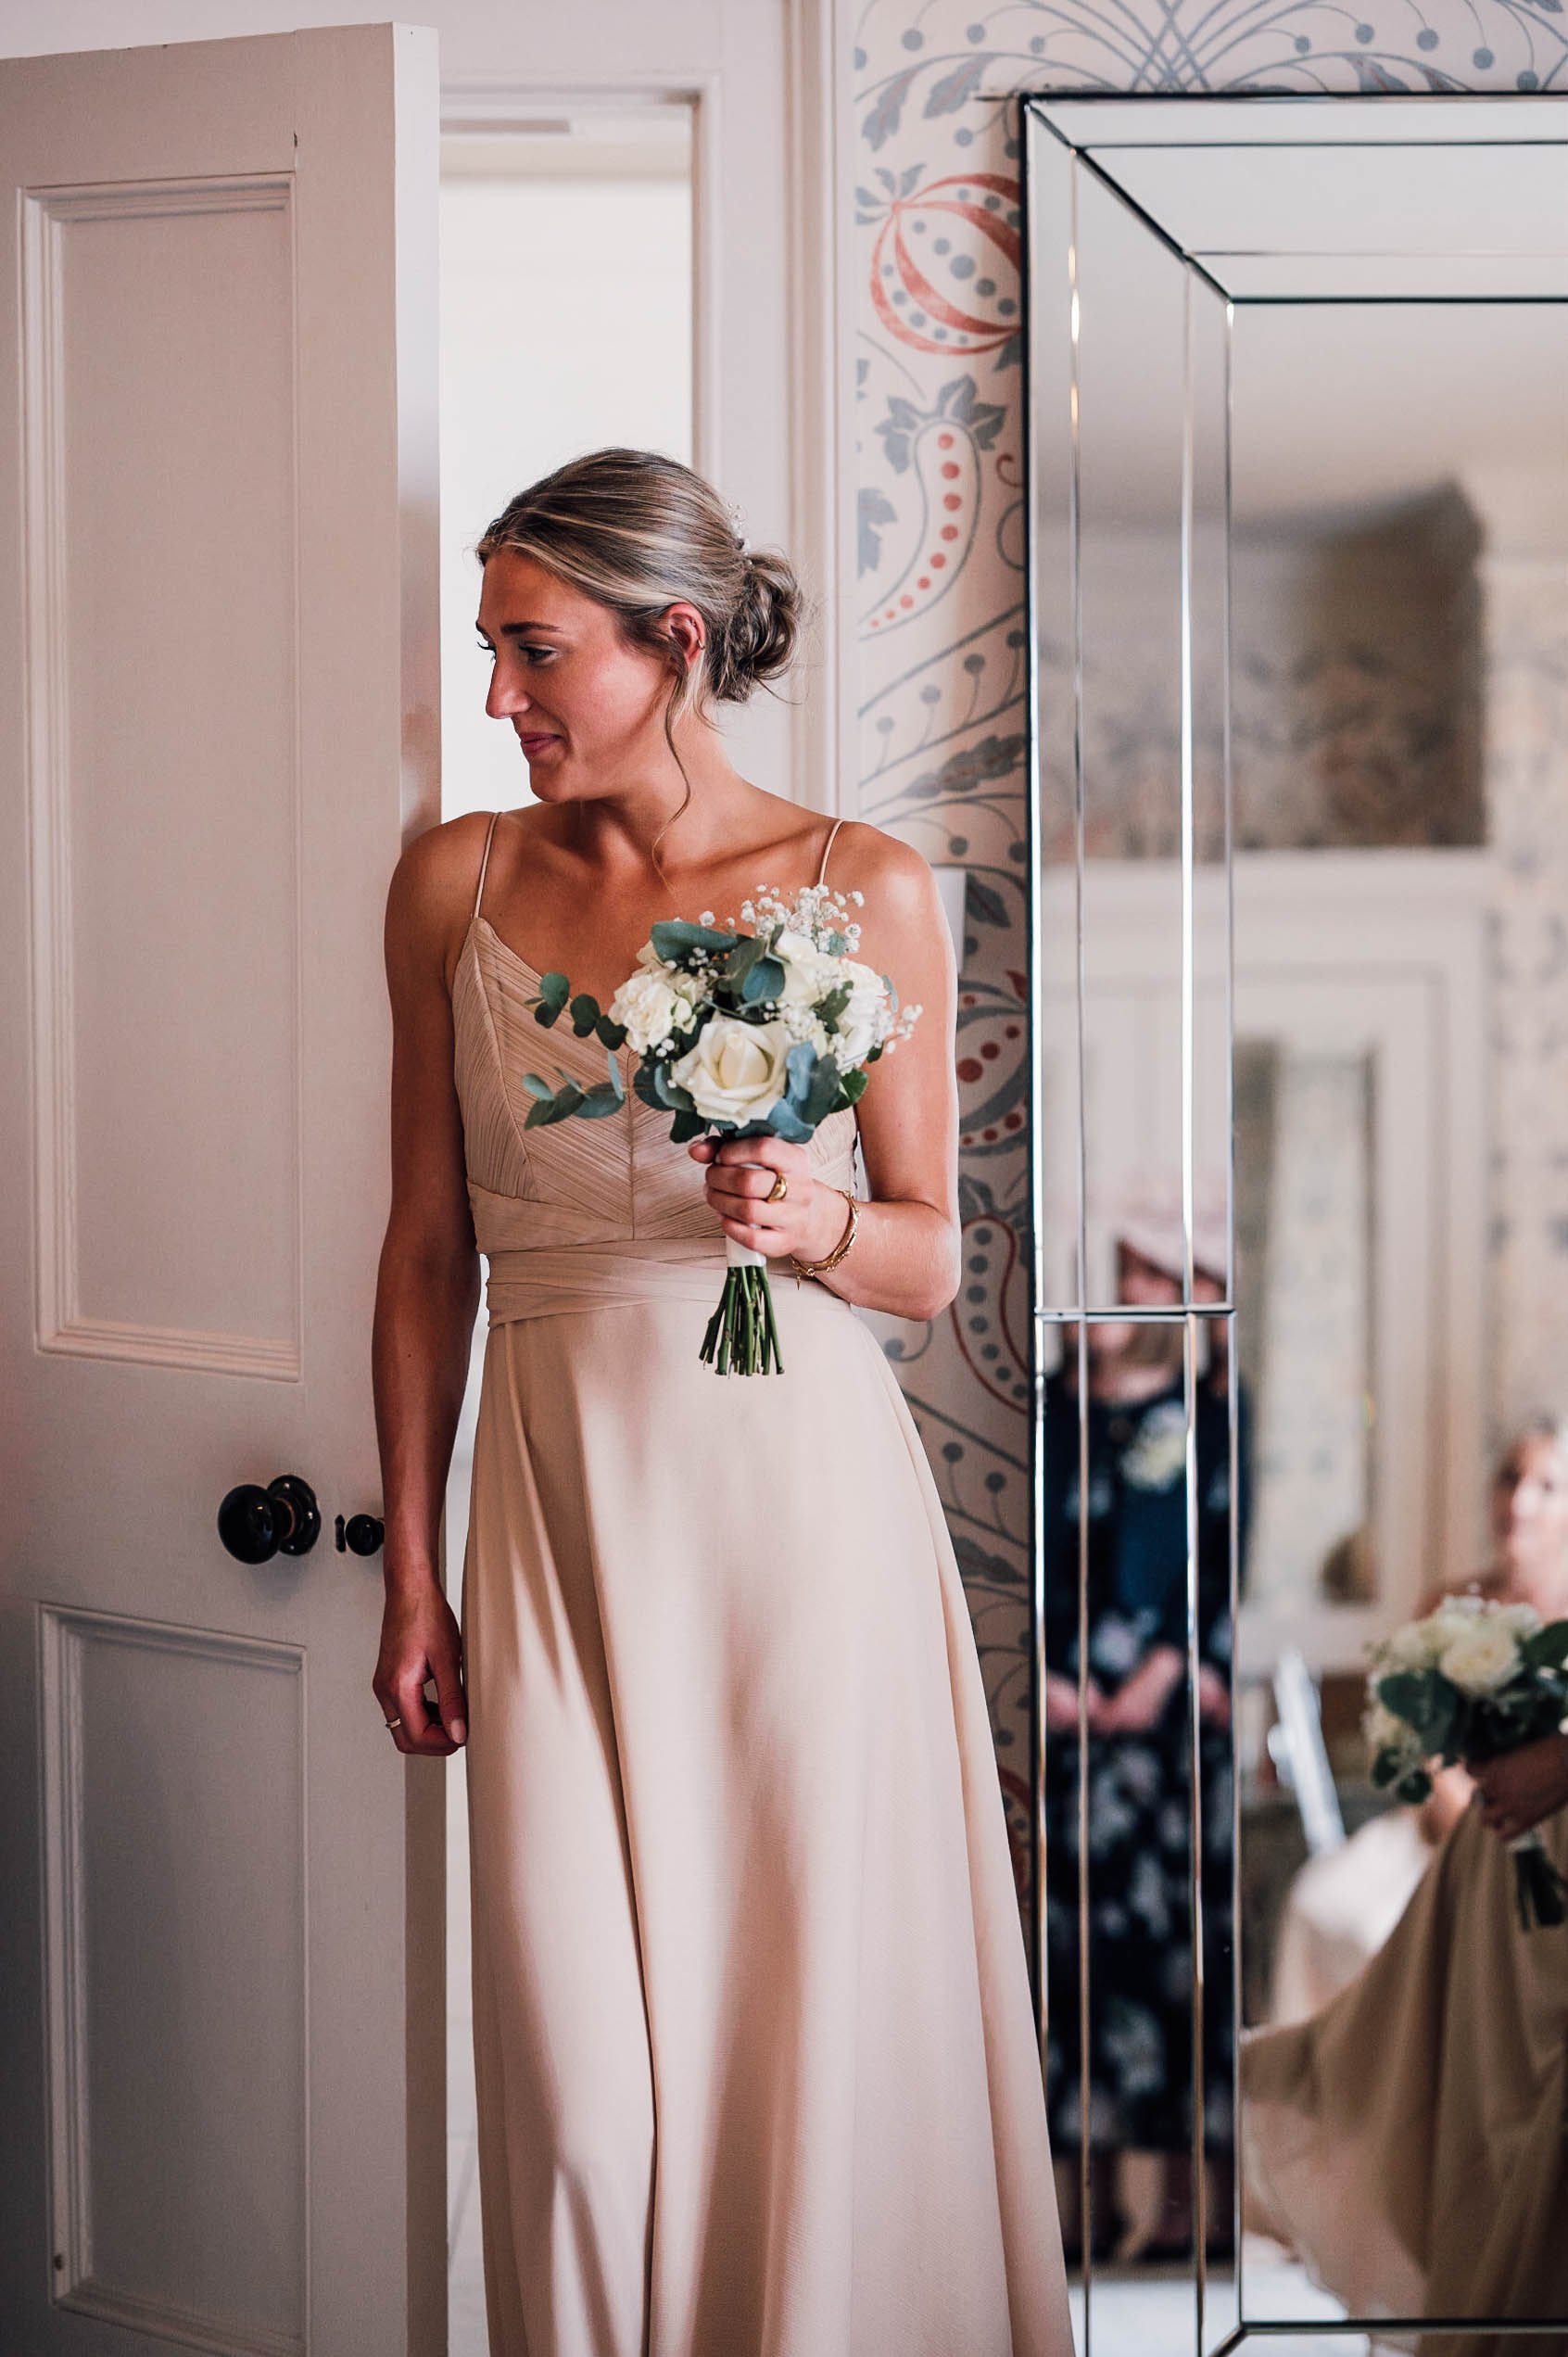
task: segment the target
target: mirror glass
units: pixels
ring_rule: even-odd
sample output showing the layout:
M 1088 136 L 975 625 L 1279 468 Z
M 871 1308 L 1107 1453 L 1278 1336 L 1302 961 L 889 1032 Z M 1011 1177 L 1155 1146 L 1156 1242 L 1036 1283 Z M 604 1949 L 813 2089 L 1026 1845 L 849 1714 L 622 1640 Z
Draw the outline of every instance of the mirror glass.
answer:
M 1302 2350 L 1394 2348 L 1492 2357 L 1495 2336 L 1419 2333 L 1421 2322 L 1538 2324 L 1521 2347 L 1568 2347 L 1568 2166 L 1560 2125 L 1568 2047 L 1568 1926 L 1520 1924 L 1514 1861 L 1453 1768 L 1419 1808 L 1372 1786 L 1363 1724 L 1369 1653 L 1451 1591 L 1568 1618 L 1568 109 L 1562 100 L 1418 101 L 1025 100 L 1033 705 L 1040 1945 L 1051 2123 L 1082 2340 L 1093 2351 L 1220 2350 L 1267 2325 Z M 1568 1872 L 1568 1772 L 1551 1751 L 1542 1768 L 1544 1854 Z

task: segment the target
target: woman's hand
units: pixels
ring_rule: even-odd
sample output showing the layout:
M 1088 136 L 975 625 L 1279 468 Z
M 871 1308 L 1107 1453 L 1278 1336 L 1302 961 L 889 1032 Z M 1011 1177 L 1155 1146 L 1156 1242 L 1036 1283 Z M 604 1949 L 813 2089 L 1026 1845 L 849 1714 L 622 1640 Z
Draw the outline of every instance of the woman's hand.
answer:
M 1183 1672 L 1182 1655 L 1175 1646 L 1155 1646 L 1113 1695 L 1103 1703 L 1095 1722 L 1096 1731 L 1103 1734 L 1129 1734 L 1148 1731 L 1157 1724 Z
M 708 1165 L 705 1192 L 728 1237 L 772 1259 L 791 1254 L 804 1264 L 828 1257 L 844 1232 L 848 1211 L 841 1193 L 813 1176 L 806 1147 L 769 1135 L 700 1139 L 690 1141 L 687 1149 L 693 1159 Z M 775 1202 L 765 1200 L 781 1172 L 786 1182 L 787 1193 Z
M 1483 1824 L 1503 1840 L 1512 1840 L 1568 1804 L 1568 1735 L 1558 1731 L 1505 1756 L 1478 1765 L 1472 1771 L 1482 1796 L 1481 1816 Z
M 406 1754 L 445 1756 L 454 1752 L 466 1738 L 466 1709 L 461 1670 L 462 1636 L 455 1615 L 435 1578 L 418 1588 L 389 1593 L 385 1606 L 380 1651 L 372 1688 L 386 1719 L 401 1718 L 390 1733 L 398 1750 Z M 423 1692 L 426 1679 L 435 1678 L 439 1718 L 432 1720 Z
M 1472 1776 L 1460 1765 L 1436 1766 L 1432 1772 L 1432 1790 L 1426 1801 L 1418 1806 L 1418 1827 L 1423 1838 L 1434 1846 L 1441 1844 L 1470 1806 L 1475 1788 Z

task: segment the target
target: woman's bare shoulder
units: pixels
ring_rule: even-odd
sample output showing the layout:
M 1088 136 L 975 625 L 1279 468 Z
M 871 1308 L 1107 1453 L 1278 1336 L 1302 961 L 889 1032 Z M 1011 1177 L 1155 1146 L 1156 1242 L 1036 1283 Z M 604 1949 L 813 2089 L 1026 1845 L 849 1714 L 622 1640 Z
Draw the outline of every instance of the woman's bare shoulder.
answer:
M 828 885 L 844 894 L 858 890 L 866 898 L 853 908 L 866 944 L 878 943 L 890 950 L 910 936 L 919 937 L 942 919 L 941 898 L 932 867 L 917 848 L 869 822 L 845 819 L 836 835 L 828 862 Z
M 398 954 L 417 958 L 433 954 L 445 959 L 471 909 L 492 813 L 481 810 L 461 814 L 429 827 L 405 845 L 390 877 L 387 893 L 386 927 L 388 956 Z

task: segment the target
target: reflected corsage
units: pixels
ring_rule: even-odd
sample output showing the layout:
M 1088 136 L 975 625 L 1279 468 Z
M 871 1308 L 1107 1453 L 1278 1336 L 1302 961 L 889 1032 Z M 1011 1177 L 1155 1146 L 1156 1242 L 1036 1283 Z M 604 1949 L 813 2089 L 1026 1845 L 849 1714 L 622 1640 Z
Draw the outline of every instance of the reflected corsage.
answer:
M 1533 1607 L 1461 1594 L 1447 1598 L 1430 1614 L 1399 1628 L 1372 1652 L 1365 1725 L 1372 1782 L 1405 1803 L 1421 1804 L 1433 1791 L 1431 1763 L 1477 1765 L 1504 1755 L 1562 1730 L 1568 1705 L 1568 1619 L 1544 1623 Z M 1537 1831 L 1533 1829 L 1507 1844 L 1515 1860 L 1517 1902 L 1523 1929 L 1568 1922 L 1568 1885 L 1551 1864 Z

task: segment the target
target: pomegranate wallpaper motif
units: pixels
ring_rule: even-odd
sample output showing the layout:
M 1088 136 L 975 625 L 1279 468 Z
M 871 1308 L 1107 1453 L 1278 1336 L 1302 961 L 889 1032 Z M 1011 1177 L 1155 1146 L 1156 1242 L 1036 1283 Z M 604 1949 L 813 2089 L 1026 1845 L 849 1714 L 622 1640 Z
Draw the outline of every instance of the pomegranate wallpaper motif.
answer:
M 1028 1485 L 1026 871 L 1027 678 L 1020 348 L 1022 233 L 1014 97 L 1018 91 L 1439 93 L 1568 89 L 1568 18 L 1562 0 L 1016 0 L 989 7 L 945 0 L 868 0 L 853 21 L 858 286 L 854 323 L 861 748 L 856 792 L 845 806 L 970 874 L 958 1019 L 965 1276 L 957 1301 L 922 1335 L 904 1325 L 885 1343 L 928 1444 L 965 1577 L 991 1703 L 1021 1900 L 1029 1919 Z

